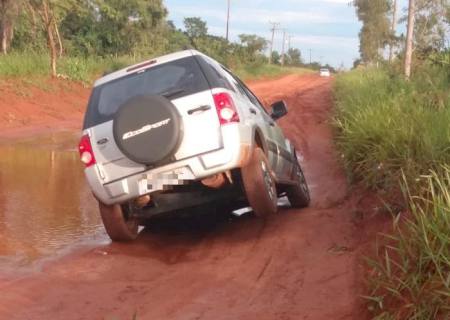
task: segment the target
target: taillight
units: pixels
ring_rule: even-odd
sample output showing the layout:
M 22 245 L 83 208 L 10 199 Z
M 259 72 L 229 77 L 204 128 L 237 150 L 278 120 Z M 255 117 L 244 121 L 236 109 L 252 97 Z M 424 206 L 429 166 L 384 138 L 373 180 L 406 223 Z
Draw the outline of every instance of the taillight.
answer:
M 214 100 L 216 108 L 220 123 L 222 125 L 240 121 L 238 113 L 235 105 L 231 97 L 228 93 L 218 93 L 213 95 Z
M 81 161 L 85 164 L 86 167 L 89 167 L 95 164 L 96 162 L 92 148 L 90 140 L 88 135 L 84 135 L 81 139 L 78 147 Z

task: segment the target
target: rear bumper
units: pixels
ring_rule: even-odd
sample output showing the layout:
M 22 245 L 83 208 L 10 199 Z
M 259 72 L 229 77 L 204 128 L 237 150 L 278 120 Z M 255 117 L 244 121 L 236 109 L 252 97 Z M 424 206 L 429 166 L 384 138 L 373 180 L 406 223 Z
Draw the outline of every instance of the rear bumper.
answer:
M 218 173 L 245 166 L 248 161 L 251 154 L 252 142 L 251 131 L 247 130 L 242 124 L 232 124 L 222 128 L 223 148 L 206 153 L 200 155 L 126 177 L 106 184 L 102 184 L 100 176 L 99 168 L 95 165 L 86 169 L 85 174 L 92 190 L 98 200 L 106 204 L 110 204 L 123 203 L 143 195 L 163 190 L 170 186 L 186 184 L 190 181 L 199 180 Z

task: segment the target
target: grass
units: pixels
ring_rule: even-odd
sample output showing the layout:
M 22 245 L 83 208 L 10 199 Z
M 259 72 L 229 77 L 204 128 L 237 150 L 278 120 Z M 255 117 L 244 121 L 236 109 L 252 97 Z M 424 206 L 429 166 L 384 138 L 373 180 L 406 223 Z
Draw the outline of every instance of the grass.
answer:
M 442 164 L 450 163 L 450 96 L 448 75 L 437 68 L 421 72 L 413 81 L 407 82 L 400 77 L 383 70 L 369 69 L 354 71 L 338 77 L 335 90 L 337 109 L 335 120 L 337 131 L 337 144 L 343 155 L 345 167 L 352 181 L 363 181 L 368 187 L 383 190 L 397 188 L 403 172 L 412 188 L 416 189 L 415 183 L 420 181 L 420 175 L 428 174 L 431 169 L 439 171 Z
M 385 235 L 386 244 L 377 249 L 377 258 L 369 260 L 371 293 L 367 298 L 370 302 L 370 308 L 376 315 L 374 319 L 386 320 L 391 319 L 409 319 L 413 320 L 440 319 L 450 319 L 450 171 L 450 167 L 443 167 L 444 174 L 433 173 L 426 177 L 428 194 L 426 198 L 413 196 L 406 190 L 407 197 L 410 203 L 409 214 L 403 221 L 401 215 L 394 220 L 394 235 Z
M 90 57 L 86 58 L 80 57 L 70 57 L 66 56 L 59 59 L 57 63 L 57 70 L 59 77 L 75 81 L 80 81 L 86 83 L 90 83 L 96 78 L 100 76 L 106 71 L 113 71 L 146 59 L 128 56 L 104 58 L 100 57 Z M 49 76 L 50 72 L 49 66 L 50 62 L 49 58 L 46 54 L 30 53 L 11 53 L 7 55 L 0 55 L 0 77 L 11 78 L 18 78 L 22 79 L 32 77 L 36 78 Z M 252 65 L 250 64 L 237 66 L 234 71 L 245 80 L 252 80 L 264 77 L 275 77 L 292 73 L 301 73 L 310 72 L 310 70 L 301 68 L 289 67 L 283 67 L 275 65 Z
M 57 71 L 59 77 L 75 81 L 79 81 L 87 83 L 91 82 L 97 77 L 107 70 L 114 70 L 127 65 L 133 63 L 133 58 L 124 56 L 119 58 L 110 58 L 92 57 L 88 58 L 78 57 L 63 57 L 57 60 Z M 49 76 L 50 72 L 50 61 L 48 56 L 44 54 L 32 53 L 12 53 L 0 56 L 0 76 L 8 78 L 18 78 L 22 79 L 32 77 L 36 78 Z
M 284 67 L 277 65 L 273 65 L 263 64 L 265 65 L 254 66 L 250 65 L 244 66 L 239 66 L 233 70 L 236 74 L 238 76 L 244 81 L 261 79 L 262 78 L 273 78 L 289 74 L 301 74 L 314 72 L 312 70 L 303 68 L 295 67 Z
M 389 196 L 389 201 L 399 201 L 391 198 L 402 189 L 407 210 L 394 218 L 394 227 L 392 233 L 383 236 L 375 256 L 367 261 L 370 271 L 367 279 L 370 291 L 367 296 L 374 318 L 379 320 L 402 319 L 424 320 L 429 319 L 450 319 L 450 166 L 450 74 L 448 69 L 424 65 L 409 82 L 388 70 L 380 69 L 362 69 L 339 76 L 336 81 L 335 94 L 337 107 L 335 116 L 336 142 L 343 156 L 345 166 L 351 181 L 364 183 L 367 187 Z

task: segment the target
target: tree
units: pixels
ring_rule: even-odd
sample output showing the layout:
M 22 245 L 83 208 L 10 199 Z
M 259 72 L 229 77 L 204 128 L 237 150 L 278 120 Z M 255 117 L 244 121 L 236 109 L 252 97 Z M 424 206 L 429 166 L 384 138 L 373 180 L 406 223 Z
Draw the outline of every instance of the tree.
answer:
M 267 41 L 263 38 L 259 36 L 251 34 L 240 34 L 239 37 L 240 41 L 243 46 L 247 48 L 247 50 L 250 55 L 254 55 L 258 53 L 262 53 L 267 47 Z
M 390 11 L 391 4 L 390 0 L 354 0 L 353 4 L 356 8 L 358 18 L 363 24 L 362 28 L 359 35 L 360 41 L 360 51 L 361 57 L 364 62 L 369 64 L 381 60 L 382 56 L 380 50 L 384 48 L 389 41 L 391 36 L 390 25 L 388 14 Z
M 184 19 L 184 24 L 186 31 L 187 36 L 192 39 L 202 38 L 206 36 L 208 32 L 207 23 L 200 18 L 198 17 L 189 17 Z
M 406 44 L 405 58 L 404 65 L 404 70 L 405 76 L 408 80 L 410 78 L 411 72 L 412 53 L 413 47 L 414 28 L 415 14 L 415 0 L 409 0 L 408 17 L 407 33 Z
M 302 64 L 302 62 L 301 53 L 299 49 L 295 48 L 290 48 L 287 53 L 287 64 L 289 65 L 298 66 Z
M 161 46 L 161 35 L 166 27 L 165 18 L 167 15 L 167 11 L 161 0 L 129 0 L 125 1 L 121 0 L 89 0 L 94 2 L 96 7 L 94 14 L 97 21 L 95 29 L 97 39 L 100 43 L 101 55 L 115 55 L 129 53 L 134 53 L 138 50 L 146 51 L 152 48 L 154 52 L 163 50 Z
M 446 11 L 448 8 L 449 4 L 448 0 L 416 0 L 414 16 L 415 20 L 414 27 L 414 43 L 416 48 L 422 55 L 426 56 L 433 51 L 438 51 L 445 47 L 447 23 Z
M 0 0 L 0 35 L 1 51 L 3 54 L 7 54 L 13 38 L 14 30 L 14 24 L 18 18 L 20 7 L 21 9 L 22 2 L 18 0 Z
M 391 30 L 391 38 L 389 44 L 389 62 L 392 63 L 394 55 L 394 48 L 396 31 L 397 23 L 397 0 L 393 0 L 392 7 L 392 11 Z
M 280 53 L 279 55 L 278 51 L 274 50 L 272 53 L 271 59 L 271 63 L 274 64 L 280 64 Z

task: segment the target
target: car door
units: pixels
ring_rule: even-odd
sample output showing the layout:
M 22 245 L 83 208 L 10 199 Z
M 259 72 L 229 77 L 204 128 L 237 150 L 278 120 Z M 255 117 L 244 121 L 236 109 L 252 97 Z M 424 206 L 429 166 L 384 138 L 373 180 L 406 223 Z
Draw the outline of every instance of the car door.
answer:
M 276 149 L 277 156 L 276 165 L 273 169 L 276 171 L 277 176 L 278 180 L 284 180 L 289 179 L 290 171 L 292 166 L 289 152 L 290 148 L 289 143 L 285 137 L 281 129 L 275 121 L 271 117 L 267 111 L 259 100 L 249 88 L 243 83 L 241 83 L 250 99 L 255 106 L 259 109 L 264 116 L 265 126 L 269 126 L 271 141 L 274 144 L 272 148 Z
M 242 102 L 246 106 L 242 109 L 247 119 L 252 119 L 261 130 L 267 143 L 268 149 L 268 159 L 271 166 L 278 178 L 277 164 L 278 160 L 278 151 L 276 147 L 276 143 L 274 141 L 273 131 L 268 123 L 273 121 L 264 109 L 257 105 L 255 105 L 254 97 L 248 93 L 246 88 L 242 81 L 224 67 L 222 67 L 223 71 L 226 75 L 229 81 L 236 89 L 236 91 Z

